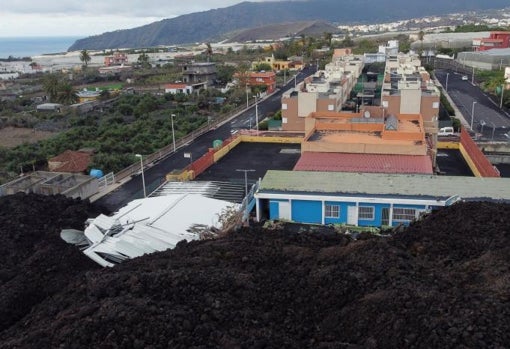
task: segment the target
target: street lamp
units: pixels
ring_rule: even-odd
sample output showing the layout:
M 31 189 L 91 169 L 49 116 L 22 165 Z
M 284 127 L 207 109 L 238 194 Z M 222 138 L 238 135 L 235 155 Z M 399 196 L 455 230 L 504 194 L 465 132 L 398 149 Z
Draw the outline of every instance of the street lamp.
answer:
M 258 110 L 258 101 L 257 96 L 254 96 L 255 100 L 256 119 L 256 126 L 257 136 L 259 131 L 259 127 Z
M 445 89 L 447 93 L 448 91 L 448 83 L 449 73 L 447 73 L 446 76 L 446 80 Z
M 480 132 L 482 135 L 483 138 L 483 128 L 486 124 L 487 123 L 483 120 L 481 120 L 480 123 L 481 127 L 481 131 Z
M 474 101 L 472 103 L 471 118 L 470 129 L 473 130 L 474 112 L 474 110 L 475 104 L 478 102 Z
M 146 198 L 146 190 L 144 174 L 143 160 L 143 156 L 140 154 L 135 154 L 136 157 L 140 158 L 140 165 L 141 169 L 142 181 L 143 190 L 144 198 Z
M 493 127 L 492 131 L 491 140 L 492 142 L 494 138 L 495 129 L 496 127 L 494 123 L 494 122 L 490 121 Z
M 249 196 L 248 195 L 248 189 L 247 176 L 247 172 L 253 172 L 256 170 L 252 169 L 236 169 L 237 172 L 244 172 L 245 176 L 245 197 Z
M 503 99 L 505 84 L 502 84 L 501 94 L 500 105 L 500 110 L 502 107 L 503 103 Z
M 248 88 L 248 84 L 247 82 L 245 87 L 246 97 L 246 108 L 249 108 L 249 99 Z
M 171 124 L 172 130 L 173 146 L 173 150 L 175 154 L 176 148 L 175 134 L 174 127 L 174 120 L 175 114 L 171 114 Z

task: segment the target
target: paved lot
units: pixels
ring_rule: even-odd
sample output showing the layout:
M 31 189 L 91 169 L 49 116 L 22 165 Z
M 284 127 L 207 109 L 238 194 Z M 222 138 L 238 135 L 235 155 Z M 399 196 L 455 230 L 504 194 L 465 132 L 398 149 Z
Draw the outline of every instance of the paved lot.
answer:
M 196 178 L 196 180 L 211 181 L 221 181 L 240 182 L 244 183 L 245 177 L 245 172 L 240 170 L 251 170 L 246 172 L 248 183 L 253 183 L 264 176 L 268 169 L 279 170 L 292 170 L 300 156 L 300 144 L 281 144 L 259 143 L 241 143 L 233 149 L 222 159 Z
M 458 150 L 448 149 L 439 149 L 437 156 L 437 164 L 439 168 L 441 174 L 449 176 L 474 176 L 471 170 Z

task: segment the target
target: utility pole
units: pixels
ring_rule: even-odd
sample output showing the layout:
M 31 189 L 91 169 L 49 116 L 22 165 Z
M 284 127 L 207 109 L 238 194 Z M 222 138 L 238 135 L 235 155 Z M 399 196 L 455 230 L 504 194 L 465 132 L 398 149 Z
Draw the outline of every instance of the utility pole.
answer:
M 501 92 L 500 107 L 500 109 L 502 109 L 503 103 L 503 99 L 505 84 L 503 83 L 501 87 L 502 87 Z
M 475 69 L 473 65 L 472 70 L 472 83 L 474 86 L 474 79 Z
M 257 96 L 254 96 L 255 100 L 256 119 L 256 126 L 257 136 L 259 132 L 259 127 L 258 110 L 258 101 Z
M 256 170 L 252 169 L 236 169 L 237 172 L 244 172 L 245 178 L 245 197 L 249 196 L 248 195 L 248 190 L 247 173 L 249 172 L 253 172 Z

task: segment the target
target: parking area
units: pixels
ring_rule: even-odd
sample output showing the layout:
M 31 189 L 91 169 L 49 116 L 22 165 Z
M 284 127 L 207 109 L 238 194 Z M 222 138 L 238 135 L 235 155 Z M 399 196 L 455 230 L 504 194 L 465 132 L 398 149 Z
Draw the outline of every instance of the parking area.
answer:
M 258 179 L 263 177 L 268 169 L 277 170 L 292 170 L 300 156 L 300 144 L 251 143 L 243 142 L 234 148 L 224 157 L 218 162 L 199 175 L 195 180 L 202 181 L 229 181 L 235 183 L 244 183 L 246 174 L 247 183 L 255 183 Z

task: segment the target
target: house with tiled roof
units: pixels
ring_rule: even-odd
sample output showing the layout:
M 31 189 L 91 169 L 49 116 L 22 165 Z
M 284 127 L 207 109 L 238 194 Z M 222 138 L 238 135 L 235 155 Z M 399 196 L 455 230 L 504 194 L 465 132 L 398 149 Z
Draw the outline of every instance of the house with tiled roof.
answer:
M 48 167 L 51 172 L 81 173 L 85 173 L 87 171 L 88 167 L 92 160 L 92 151 L 78 151 L 66 150 L 66 151 L 48 160 Z

